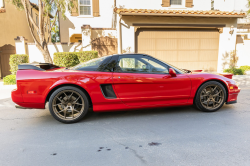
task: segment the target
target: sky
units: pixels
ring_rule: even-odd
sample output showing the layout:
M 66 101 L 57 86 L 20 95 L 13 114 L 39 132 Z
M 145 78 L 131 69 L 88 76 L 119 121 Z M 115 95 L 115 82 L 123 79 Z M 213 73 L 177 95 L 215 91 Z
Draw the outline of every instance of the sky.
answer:
M 38 0 L 30 0 L 30 2 L 38 4 Z
M 29 1 L 38 5 L 38 0 L 31 0 Z M 55 12 L 50 13 L 54 16 L 55 14 Z

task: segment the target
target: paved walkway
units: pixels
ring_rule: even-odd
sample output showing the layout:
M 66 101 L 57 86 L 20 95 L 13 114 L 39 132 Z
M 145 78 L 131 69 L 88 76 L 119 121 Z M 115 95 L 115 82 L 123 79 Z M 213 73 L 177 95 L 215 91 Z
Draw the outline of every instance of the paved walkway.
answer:
M 237 81 L 240 85 L 238 86 L 241 87 L 250 87 L 250 75 L 235 75 L 237 76 L 233 76 L 233 80 Z
M 11 96 L 11 91 L 16 88 L 16 85 L 3 85 L 3 81 L 1 79 L 0 81 L 0 100 L 10 98 Z

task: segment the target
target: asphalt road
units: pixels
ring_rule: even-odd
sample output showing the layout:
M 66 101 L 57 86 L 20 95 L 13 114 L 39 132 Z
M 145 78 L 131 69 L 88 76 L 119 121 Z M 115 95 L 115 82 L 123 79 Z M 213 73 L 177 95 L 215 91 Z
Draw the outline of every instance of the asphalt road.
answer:
M 207 113 L 201 112 L 192 107 L 170 108 L 135 111 L 131 112 L 97 113 L 90 113 L 84 120 L 79 123 L 67 125 L 59 122 L 53 119 L 48 110 L 21 110 L 15 109 L 11 99 L 0 99 L 0 166 L 17 165 L 33 166 L 46 165 L 71 165 L 98 166 L 127 165 L 131 166 L 136 165 L 150 165 L 154 166 L 167 165 L 212 165 L 227 166 L 231 165 L 250 166 L 250 87 L 245 86 L 240 93 L 238 103 L 234 105 L 225 105 L 220 111 L 213 113 Z

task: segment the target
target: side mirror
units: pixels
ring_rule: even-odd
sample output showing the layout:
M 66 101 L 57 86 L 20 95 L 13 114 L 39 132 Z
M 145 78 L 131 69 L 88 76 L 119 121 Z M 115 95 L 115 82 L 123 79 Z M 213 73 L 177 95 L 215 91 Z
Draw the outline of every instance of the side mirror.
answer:
M 176 77 L 176 73 L 174 69 L 170 68 L 169 69 L 169 73 L 171 76 L 172 77 Z

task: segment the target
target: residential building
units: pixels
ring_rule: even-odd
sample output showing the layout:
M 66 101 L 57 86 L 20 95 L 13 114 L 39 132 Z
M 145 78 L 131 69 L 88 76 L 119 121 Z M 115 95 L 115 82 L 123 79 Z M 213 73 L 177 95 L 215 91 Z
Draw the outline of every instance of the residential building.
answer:
M 144 53 L 148 54 L 179 67 L 187 69 L 201 69 L 205 71 L 216 72 L 221 72 L 225 66 L 225 60 L 224 56 L 229 52 L 235 50 L 236 42 L 237 18 L 245 18 L 246 14 L 234 9 L 242 7 L 236 0 L 218 0 L 214 1 L 208 0 L 118 0 L 76 0 L 74 4 L 78 4 L 77 8 L 71 13 L 66 13 L 67 18 L 65 21 L 60 16 L 60 30 L 61 42 L 69 42 L 82 41 L 82 50 L 105 50 L 105 46 L 100 44 L 94 44 L 98 38 L 102 38 L 106 36 L 106 42 L 110 38 L 117 38 L 118 48 L 117 53 L 127 52 Z M 107 42 L 107 48 L 114 47 Z M 105 53 L 112 53 L 112 51 L 108 51 Z M 113 53 L 117 50 L 113 49 Z
M 2 78 L 7 75 L 11 74 L 10 72 L 9 59 L 10 55 L 16 53 L 15 38 L 17 38 L 17 36 L 24 36 L 26 41 L 29 42 L 34 42 L 27 21 L 26 16 L 24 11 L 21 11 L 17 9 L 14 5 L 3 0 L 0 0 L 0 54 L 0 78 Z M 37 4 L 31 3 L 30 2 L 29 9 L 29 10 L 32 14 L 33 19 L 37 21 L 36 23 L 38 24 L 38 13 L 39 13 Z M 49 37 L 48 36 L 48 29 L 50 25 L 50 18 L 52 17 L 50 14 L 49 18 L 46 18 L 47 22 L 46 23 L 47 28 L 46 26 L 45 36 Z M 36 33 L 33 27 L 31 31 L 34 31 L 35 36 L 38 40 L 37 31 Z

